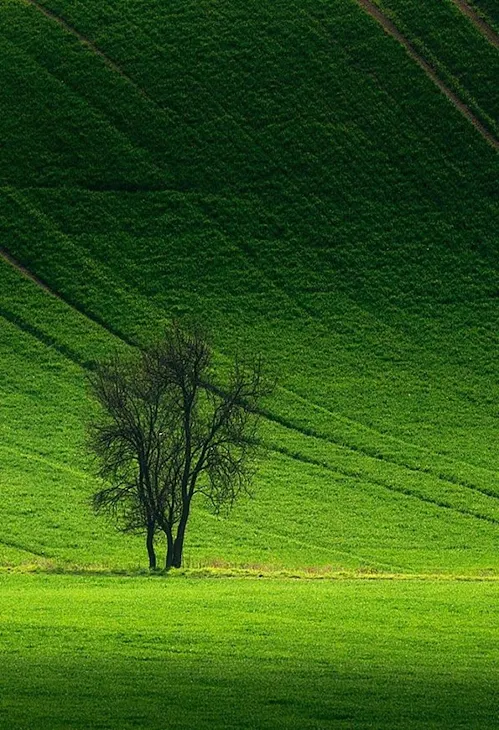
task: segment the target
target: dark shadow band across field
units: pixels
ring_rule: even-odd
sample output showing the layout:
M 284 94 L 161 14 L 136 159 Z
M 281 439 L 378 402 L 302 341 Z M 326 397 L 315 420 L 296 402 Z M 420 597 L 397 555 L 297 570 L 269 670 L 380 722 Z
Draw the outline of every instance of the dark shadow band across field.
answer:
M 29 677 L 30 682 L 12 682 L 14 692 L 3 703 L 8 722 L 0 727 L 9 729 L 86 727 L 105 728 L 270 728 L 490 728 L 495 727 L 495 709 L 489 699 L 499 690 L 498 681 L 482 683 L 478 676 L 471 682 L 465 678 L 456 680 L 409 671 L 397 675 L 389 669 L 379 668 L 370 671 L 332 670 L 327 664 L 268 659 L 260 659 L 252 667 L 243 657 L 223 659 L 223 670 L 211 656 L 194 658 L 179 654 L 169 660 L 137 658 L 128 661 L 111 657 L 102 661 L 85 658 L 60 660 L 47 659 L 32 661 L 17 657 L 4 663 L 4 670 L 12 677 Z

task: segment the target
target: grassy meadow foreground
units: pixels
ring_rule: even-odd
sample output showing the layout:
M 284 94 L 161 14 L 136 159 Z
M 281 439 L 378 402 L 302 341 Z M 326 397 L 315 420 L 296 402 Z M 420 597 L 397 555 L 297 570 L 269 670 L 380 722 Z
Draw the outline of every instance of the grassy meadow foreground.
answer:
M 486 730 L 497 727 L 497 692 L 499 688 L 499 583 L 493 582 L 350 580 L 326 581 L 179 578 L 162 579 L 13 574 L 0 576 L 0 634 L 2 642 L 2 672 L 0 678 L 0 726 L 6 730 L 89 728 L 230 728 L 351 728 L 357 730 L 372 728 L 456 728 Z

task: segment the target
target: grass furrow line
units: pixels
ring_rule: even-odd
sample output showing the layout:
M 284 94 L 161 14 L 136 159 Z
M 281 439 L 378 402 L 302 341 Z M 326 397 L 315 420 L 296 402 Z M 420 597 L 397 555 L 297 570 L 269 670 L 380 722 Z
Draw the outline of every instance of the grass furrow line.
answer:
M 66 464 L 49 459 L 39 453 L 23 451 L 17 448 L 10 447 L 5 444 L 0 444 L 0 450 L 12 455 L 28 460 L 38 462 L 53 469 L 67 473 L 76 478 L 84 480 L 90 477 L 88 473 L 76 468 L 71 467 Z
M 477 39 L 476 30 L 465 15 L 448 0 L 442 8 L 410 9 L 404 5 L 405 0 L 373 0 L 377 7 L 396 27 L 399 32 L 411 45 L 414 52 L 424 59 L 443 84 L 457 96 L 495 138 L 499 139 L 496 100 L 491 87 L 491 96 L 485 93 L 488 85 L 493 88 L 495 80 L 490 69 L 484 67 L 487 60 L 483 59 L 483 74 L 477 72 L 476 64 L 480 61 L 480 52 L 487 51 L 489 63 L 492 61 L 495 50 L 482 35 Z M 446 30 L 437 37 L 433 37 L 432 27 L 440 27 Z M 444 13 L 444 16 L 429 22 L 433 14 Z M 473 57 L 469 57 L 470 43 L 474 49 Z M 468 56 L 466 64 L 463 68 L 463 60 Z
M 5 309 L 0 304 L 0 317 L 11 323 L 23 332 L 28 334 L 33 337 L 46 346 L 56 351 L 61 355 L 71 361 L 76 365 L 87 370 L 93 369 L 94 363 L 84 359 L 74 350 L 63 343 L 60 343 L 53 337 L 44 333 L 38 328 L 27 322 L 17 315 L 13 314 Z
M 370 452 L 342 441 L 328 438 L 312 429 L 310 435 L 324 440 L 328 440 L 337 445 L 362 453 L 371 458 L 376 458 L 381 461 L 387 461 L 412 471 L 431 474 L 440 480 L 478 491 L 487 496 L 499 498 L 499 495 L 489 490 L 480 489 L 470 482 L 451 475 L 444 476 L 433 471 L 381 456 L 374 451 Z M 292 389 L 281 387 L 283 391 L 300 400 L 313 409 L 319 409 L 331 415 L 334 419 L 352 424 L 357 428 L 361 428 L 367 430 L 396 443 L 420 450 L 427 454 L 432 455 L 426 448 L 411 442 L 406 442 L 391 435 L 385 434 L 370 427 L 357 420 L 340 416 L 332 411 L 315 403 L 309 398 L 305 398 Z M 257 262 L 256 257 L 252 256 L 238 244 L 236 244 L 251 265 L 268 284 L 283 296 L 312 322 L 317 326 L 317 321 L 312 312 L 294 297 L 265 272 Z M 299 427 L 289 421 L 281 424 L 300 432 Z M 268 414 L 264 416 L 270 420 L 275 420 L 273 415 Z M 218 230 L 226 237 L 226 233 L 217 225 Z M 307 435 L 307 430 L 301 430 L 302 434 Z M 360 308 L 369 316 L 369 312 L 363 308 Z M 438 457 L 437 453 L 432 454 Z M 321 328 L 326 331 L 325 327 Z
M 46 552 L 38 551 L 27 547 L 22 544 L 15 541 L 7 540 L 0 538 L 0 544 L 10 548 L 16 549 L 36 556 L 42 558 L 46 559 L 50 559 L 54 557 Z
M 32 273 L 23 263 L 18 260 L 4 247 L 0 246 L 0 257 L 3 259 L 24 276 L 32 281 L 47 292 L 78 312 L 94 323 L 98 325 L 110 334 L 121 340 L 126 344 L 135 347 L 135 343 L 123 333 L 112 327 L 98 316 L 89 312 L 79 304 L 67 298 L 63 293 L 52 288 L 42 279 L 38 276 Z M 59 231 L 52 220 L 43 212 L 36 207 L 32 202 L 27 200 L 23 193 L 19 189 L 7 188 L 2 188 L 2 192 L 18 206 L 22 209 L 27 210 L 30 215 L 41 223 L 44 227 L 52 232 L 54 236 L 65 238 L 64 234 Z
M 446 475 L 440 474 L 431 469 L 428 469 L 405 463 L 388 456 L 380 454 L 374 449 L 371 451 L 366 448 L 350 444 L 343 440 L 324 435 L 312 428 L 302 428 L 288 419 L 279 415 L 274 414 L 267 410 L 262 410 L 260 414 L 270 421 L 292 431 L 297 432 L 304 436 L 317 439 L 353 453 L 357 453 L 366 458 L 375 460 L 381 463 L 385 463 L 402 468 L 415 473 L 425 474 L 445 483 L 464 488 L 476 492 L 493 499 L 499 499 L 499 495 L 493 491 L 482 488 L 452 475 Z M 318 462 L 319 466 L 323 462 Z
M 463 101 L 440 79 L 435 70 L 417 51 L 411 42 L 404 36 L 390 19 L 370 0 L 356 0 L 361 7 L 382 26 L 385 32 L 389 34 L 403 46 L 408 54 L 423 70 L 427 75 L 456 108 L 477 130 L 482 136 L 494 149 L 499 150 L 499 141 L 485 126 Z
M 91 315 L 85 310 L 79 307 L 72 302 L 66 299 L 58 292 L 52 289 L 42 280 L 31 272 L 23 265 L 14 258 L 8 251 L 0 247 L 0 256 L 4 259 L 26 277 L 31 280 L 50 294 L 58 298 L 68 305 L 94 322 L 98 324 L 111 334 L 118 337 L 127 344 L 136 347 L 137 343 L 126 337 L 123 333 L 112 330 L 106 323 Z M 297 426 L 286 419 L 282 419 L 278 416 L 262 410 L 261 415 L 270 420 L 286 427 L 302 433 L 305 435 L 312 435 L 317 438 L 348 448 L 353 451 L 360 451 L 356 447 L 350 446 L 341 442 L 337 442 L 314 431 L 308 434 Z M 302 308 L 288 293 L 283 291 L 277 284 L 266 277 L 269 283 L 296 305 L 298 309 L 302 310 Z M 253 260 L 252 265 L 260 272 L 262 271 Z M 32 328 L 31 334 L 38 336 L 34 328 Z M 312 314 L 305 312 L 310 319 L 312 319 Z M 22 193 L 18 191 L 22 201 L 24 201 Z M 310 405 L 315 405 L 306 399 L 305 402 Z M 55 343 L 45 342 L 51 346 L 55 346 Z M 59 351 L 65 348 L 65 346 L 60 346 Z M 225 234 L 218 225 L 219 231 Z M 289 391 L 292 393 L 298 397 L 293 391 Z M 51 219 L 49 224 L 53 225 Z M 37 338 L 43 341 L 42 337 Z M 16 195 L 16 201 L 19 202 Z
M 370 452 L 350 445 L 343 441 L 335 441 L 331 439 L 331 443 L 360 452 L 371 458 L 376 458 L 381 461 L 387 461 L 415 472 L 431 474 L 440 480 L 477 491 L 487 496 L 499 498 L 499 495 L 490 490 L 480 489 L 470 482 L 451 475 L 443 475 L 432 470 L 422 468 L 381 456 L 374 451 Z M 420 450 L 427 455 L 439 457 L 440 455 L 414 443 L 405 441 L 389 434 L 385 434 L 354 419 L 343 417 L 326 408 L 315 403 L 309 398 L 302 397 L 294 390 L 280 386 L 283 390 L 312 408 L 324 411 L 336 420 L 342 421 L 376 434 L 383 438 L 387 438 L 396 443 Z M 311 311 L 274 280 L 259 264 L 256 256 L 252 255 L 237 242 L 236 243 L 239 249 L 253 268 L 268 285 L 284 297 L 299 311 L 303 313 L 307 318 L 317 326 L 317 319 Z M 395 329 L 378 319 L 363 307 L 358 307 L 370 318 L 380 322 L 391 329 Z M 217 221 L 216 228 L 224 238 L 228 241 L 228 234 L 224 227 Z M 309 434 L 315 437 L 327 440 L 327 438 L 317 432 Z M 287 421 L 288 427 L 300 431 L 299 427 Z M 265 415 L 269 420 L 273 420 L 273 416 Z M 327 331 L 326 327 L 322 326 L 323 331 Z M 306 435 L 307 431 L 301 431 Z
M 255 140 L 254 135 L 253 135 L 246 130 L 245 131 L 245 136 L 250 139 L 253 143 L 258 145 L 258 142 Z M 219 104 L 217 105 L 221 108 L 220 109 L 224 111 L 224 113 L 227 113 L 227 110 L 223 108 L 223 106 Z M 325 221 L 327 218 L 326 216 L 322 215 Z M 233 118 L 235 122 L 236 124 L 237 122 L 238 121 Z M 197 80 L 195 81 L 196 85 L 198 83 Z M 96 189 L 100 189 L 97 185 L 96 188 Z M 240 127 L 241 129 L 241 125 L 237 125 Z M 285 168 L 283 171 L 285 172 Z M 160 46 L 159 46 L 160 48 L 162 47 Z M 314 208 L 316 207 L 314 206 L 313 206 Z M 305 309 L 302 310 L 305 311 Z M 311 314 L 309 313 L 308 313 L 309 315 Z
M 160 184 L 148 183 L 131 183 L 124 181 L 119 183 L 93 182 L 89 182 L 84 184 L 74 183 L 70 185 L 38 182 L 34 185 L 27 187 L 23 185 L 18 185 L 10 183 L 6 186 L 0 186 L 0 191 L 7 194 L 14 189 L 20 196 L 31 191 L 45 190 L 57 192 L 67 191 L 98 193 L 153 193 L 180 194 L 183 196 L 198 195 L 197 191 L 180 190 L 176 188 Z M 145 151 L 150 152 L 146 147 L 142 147 Z
M 265 529 L 255 527 L 249 523 L 231 518 L 231 524 L 249 527 L 256 533 L 266 536 L 279 539 L 300 547 L 317 550 L 324 552 L 331 556 L 331 553 L 336 553 L 348 556 L 360 561 L 367 561 L 367 557 L 351 551 L 335 547 L 329 547 L 312 542 L 299 539 L 286 534 Z M 376 561 L 376 566 L 391 570 L 398 567 L 403 569 L 401 565 L 392 564 Z M 218 516 L 206 511 L 204 515 L 215 520 L 220 520 Z M 284 452 L 276 452 L 285 455 Z
M 496 0 L 468 0 L 468 4 L 472 6 L 479 16 L 484 19 L 486 23 L 498 33 L 499 31 L 499 6 L 497 6 Z
M 492 498 L 499 498 L 494 492 L 482 488 L 452 475 L 443 475 L 438 473 L 433 469 L 419 467 L 381 454 L 375 449 L 371 450 L 351 444 L 343 439 L 335 439 L 319 432 L 312 428 L 301 428 L 291 421 L 268 411 L 262 411 L 262 416 L 271 421 L 291 430 L 310 436 L 362 455 L 367 458 L 375 459 L 379 462 L 386 462 L 413 472 L 429 474 L 444 482 L 466 488 Z M 66 299 L 58 293 L 49 288 L 47 284 L 35 276 L 3 249 L 0 249 L 0 253 L 3 258 L 46 291 L 63 300 L 66 304 L 98 324 L 111 334 L 118 337 L 129 345 L 137 346 L 137 343 L 123 334 L 110 328 L 107 324 Z M 83 363 L 80 357 L 64 344 L 60 345 L 54 340 L 48 337 L 27 323 L 24 329 L 48 345 L 54 347 L 62 354 L 67 356 L 81 366 L 86 367 L 92 367 L 90 362 Z M 294 302 L 300 310 L 300 305 L 286 292 L 282 291 L 284 296 Z M 278 291 L 282 289 L 275 282 L 268 280 Z M 310 407 L 316 405 L 307 399 L 303 399 Z M 48 218 L 47 225 L 53 226 L 53 222 Z M 18 320 L 13 323 L 19 325 Z M 17 196 L 13 196 L 18 201 Z M 256 266 L 255 262 L 251 263 Z
M 374 450 L 370 451 L 364 447 L 355 446 L 341 439 L 334 439 L 330 436 L 325 435 L 312 428 L 302 428 L 288 419 L 266 410 L 260 410 L 261 415 L 266 419 L 283 427 L 306 436 L 310 436 L 333 445 L 378 461 L 389 463 L 416 473 L 429 474 L 442 481 L 474 491 L 493 498 L 499 498 L 494 492 L 484 489 L 451 475 L 442 476 L 433 470 L 425 469 L 399 461 L 387 456 L 381 455 Z M 83 359 L 73 350 L 63 343 L 58 343 L 55 339 L 48 336 L 32 325 L 9 313 L 3 307 L 0 311 L 0 315 L 24 331 L 35 337 L 44 344 L 53 348 L 79 366 L 87 370 L 93 367 L 95 363 Z M 133 340 L 127 339 L 120 333 L 110 330 L 107 325 L 66 300 L 58 293 L 49 288 L 47 284 L 35 276 L 3 249 L 0 249 L 0 255 L 25 276 L 49 293 L 61 299 L 69 306 L 98 324 L 111 334 L 118 337 L 131 346 L 138 346 Z M 315 406 L 312 402 L 305 399 L 306 405 Z M 288 391 L 295 395 L 294 391 Z
M 411 447 L 421 452 L 426 456 L 438 458 L 444 456 L 442 454 L 410 441 L 405 440 L 384 432 L 380 431 L 372 426 L 369 426 L 356 419 L 341 415 L 324 406 L 317 403 L 284 386 L 279 386 L 282 390 L 288 393 L 293 397 L 316 410 L 324 412 L 339 422 L 353 425 L 358 428 L 400 445 Z M 461 464 L 465 466 L 470 466 L 490 473 L 496 476 L 496 470 L 482 466 L 478 467 L 475 465 L 465 461 L 456 462 L 452 460 L 454 464 Z M 316 438 L 327 438 L 319 434 Z M 467 482 L 463 481 L 461 486 L 466 486 Z
M 35 275 L 28 269 L 11 255 L 5 248 L 0 246 L 0 257 L 24 276 L 34 282 L 39 287 L 53 296 L 62 300 L 62 296 L 49 287 L 44 281 Z
M 408 488 L 396 486 L 369 476 L 365 476 L 357 471 L 351 471 L 343 468 L 341 469 L 332 466 L 326 462 L 291 451 L 285 447 L 275 446 L 269 446 L 269 451 L 274 451 L 294 460 L 322 468 L 330 472 L 358 480 L 364 481 L 368 484 L 385 488 L 389 491 L 411 497 L 419 501 L 469 517 L 471 517 L 494 524 L 499 525 L 499 519 L 475 511 L 457 507 L 447 502 L 430 498 L 414 490 Z
M 463 14 L 467 16 L 472 23 L 483 36 L 493 45 L 497 48 L 499 48 L 499 36 L 491 26 L 486 21 L 471 5 L 464 0 L 452 0 L 453 3 L 460 9 Z
M 490 490 L 486 490 L 452 475 L 441 475 L 430 469 L 426 469 L 402 462 L 387 456 L 379 454 L 376 450 L 369 450 L 364 447 L 353 445 L 342 439 L 337 439 L 327 436 L 312 428 L 302 428 L 288 419 L 266 410 L 261 410 L 261 415 L 266 419 L 283 427 L 306 436 L 311 436 L 325 442 L 382 463 L 388 463 L 415 473 L 429 474 L 444 482 L 465 488 L 495 499 L 499 496 Z M 0 315 L 24 331 L 30 334 L 46 345 L 53 348 L 79 366 L 87 370 L 93 367 L 94 363 L 84 359 L 68 346 L 43 333 L 39 329 L 0 308 Z M 122 334 L 112 330 L 105 323 L 94 317 L 65 299 L 60 294 L 49 288 L 47 284 L 30 272 L 3 249 L 0 249 L 0 255 L 10 264 L 24 275 L 49 293 L 64 301 L 68 305 L 102 327 L 111 334 L 118 337 L 127 344 L 136 347 L 137 343 Z M 306 405 L 315 406 L 312 402 L 305 399 Z
M 75 97 L 79 99 L 101 119 L 105 121 L 114 131 L 117 136 L 123 138 L 136 149 L 140 149 L 150 158 L 150 162 L 155 172 L 160 175 L 161 171 L 154 158 L 153 151 L 133 138 L 128 132 L 120 128 L 116 122 L 103 108 L 95 103 L 85 96 L 75 84 L 69 82 L 67 78 L 62 78 L 57 74 L 47 65 L 43 64 L 38 60 L 24 50 L 23 52 L 56 83 L 66 88 Z M 153 191 L 157 190 L 155 185 L 137 185 L 124 183 L 118 190 L 138 192 Z M 100 187 L 97 186 L 94 188 L 99 191 Z
M 47 8 L 36 0 L 24 0 L 24 2 L 30 4 L 52 21 L 56 23 L 67 32 L 72 34 L 78 41 L 103 60 L 108 67 L 126 81 L 140 95 L 155 106 L 156 110 L 162 113 L 173 113 L 170 109 L 163 103 L 154 98 L 143 86 L 135 81 L 117 62 L 112 59 L 90 39 L 62 17 Z M 99 191 L 136 192 L 158 192 L 171 190 L 176 193 L 177 190 L 160 185 L 146 185 L 128 184 L 124 182 L 120 187 L 95 184 L 87 189 Z M 194 138 L 201 144 L 205 144 L 198 134 L 194 132 Z M 153 156 L 155 151 L 142 146 L 137 145 Z M 193 77 L 192 82 L 196 83 Z
M 25 3 L 31 5 L 53 22 L 62 27 L 66 32 L 70 33 L 77 38 L 79 42 L 86 46 L 90 51 L 99 56 L 112 71 L 118 74 L 143 97 L 160 109 L 163 107 L 140 86 L 114 61 L 92 41 L 81 33 L 73 26 L 64 19 L 35 0 L 24 0 Z
M 106 323 L 98 317 L 90 313 L 79 305 L 69 300 L 60 292 L 53 289 L 43 280 L 34 274 L 8 252 L 4 247 L 0 247 L 0 257 L 8 263 L 25 277 L 29 279 L 49 294 L 55 297 L 106 331 L 111 335 L 121 340 L 126 344 L 135 347 L 136 345 L 132 340 L 122 333 L 112 328 Z

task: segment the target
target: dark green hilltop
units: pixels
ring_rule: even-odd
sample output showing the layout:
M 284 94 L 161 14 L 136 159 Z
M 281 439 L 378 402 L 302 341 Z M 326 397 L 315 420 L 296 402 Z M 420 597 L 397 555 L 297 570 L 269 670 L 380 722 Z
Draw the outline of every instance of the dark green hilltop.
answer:
M 121 535 L 91 511 L 90 496 L 97 488 L 84 447 L 89 402 L 84 373 L 113 350 L 129 351 L 157 337 L 173 316 L 201 320 L 210 326 L 220 368 L 238 353 L 261 353 L 279 385 L 268 404 L 262 432 L 267 452 L 254 481 L 254 499 L 240 500 L 229 519 L 215 517 L 200 501 L 189 525 L 185 554 L 187 567 L 218 566 L 267 570 L 497 576 L 499 572 L 499 482 L 497 469 L 498 293 L 499 12 L 493 0 L 446 1 L 262 0 L 1 0 L 0 9 L 0 309 L 1 320 L 0 565 L 25 568 L 130 570 L 144 565 L 142 537 Z

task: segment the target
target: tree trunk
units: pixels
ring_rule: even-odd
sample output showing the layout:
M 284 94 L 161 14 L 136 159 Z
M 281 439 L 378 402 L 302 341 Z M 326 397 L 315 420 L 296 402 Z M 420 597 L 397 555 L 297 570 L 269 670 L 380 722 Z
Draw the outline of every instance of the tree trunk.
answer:
M 173 548 L 173 559 L 172 563 L 173 567 L 180 568 L 182 564 L 182 558 L 185 534 L 189 513 L 189 504 L 184 509 L 179 524 Z
M 167 546 L 165 568 L 167 570 L 173 566 L 174 554 L 174 544 L 172 532 L 171 528 L 164 530 L 166 538 Z
M 154 546 L 154 524 L 149 524 L 147 528 L 146 544 L 149 558 L 149 568 L 152 570 L 156 569 L 157 564 L 156 560 L 156 556 Z

